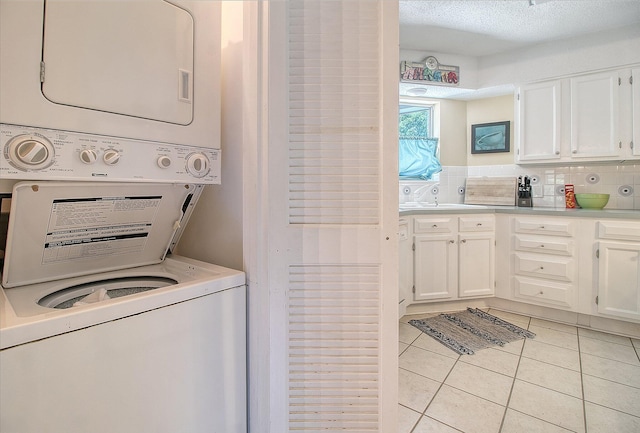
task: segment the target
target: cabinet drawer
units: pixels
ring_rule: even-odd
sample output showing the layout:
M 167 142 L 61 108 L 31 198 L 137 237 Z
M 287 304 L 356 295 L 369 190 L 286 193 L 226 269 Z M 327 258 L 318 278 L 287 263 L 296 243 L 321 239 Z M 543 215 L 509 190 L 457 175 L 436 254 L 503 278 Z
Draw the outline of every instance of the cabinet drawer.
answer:
M 519 217 L 515 219 L 515 226 L 514 228 L 516 233 L 524 233 L 539 234 L 557 236 L 573 236 L 575 222 L 571 221 L 555 219 L 523 218 Z
M 631 241 L 640 241 L 640 223 L 619 221 L 600 221 L 598 224 L 598 236 L 602 239 L 611 239 Z
M 516 251 L 532 252 L 546 254 L 551 254 L 567 256 L 573 256 L 574 244 L 573 239 L 567 238 L 529 235 L 517 234 L 514 237 L 514 247 Z
M 454 233 L 456 230 L 456 217 L 414 217 L 414 233 Z
M 547 304 L 569 308 L 574 308 L 574 289 L 572 285 L 564 284 L 551 281 L 546 281 L 521 277 L 514 277 L 514 296 L 521 299 L 538 303 Z
M 521 253 L 514 254 L 515 264 L 515 275 L 528 276 L 549 279 L 567 282 L 572 282 L 574 279 L 574 262 L 572 258 L 566 257 L 537 255 Z
M 463 216 L 459 217 L 459 231 L 463 232 L 494 231 L 495 227 L 495 219 L 493 215 L 474 215 L 472 216 Z

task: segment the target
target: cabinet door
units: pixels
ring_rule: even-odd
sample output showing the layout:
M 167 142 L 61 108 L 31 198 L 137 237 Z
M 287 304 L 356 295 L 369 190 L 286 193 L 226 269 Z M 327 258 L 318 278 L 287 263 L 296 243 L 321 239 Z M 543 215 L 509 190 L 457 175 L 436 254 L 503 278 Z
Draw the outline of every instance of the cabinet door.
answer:
M 633 68 L 631 75 L 632 99 L 632 141 L 631 143 L 633 156 L 637 156 L 640 157 L 640 68 Z M 635 78 L 635 84 L 633 81 Z
M 426 235 L 414 236 L 415 251 L 414 258 L 414 279 L 415 289 L 414 300 L 420 300 L 443 299 L 455 297 L 457 289 L 457 250 L 454 235 L 446 234 L 437 234 L 435 235 Z
M 558 159 L 561 157 L 560 146 L 561 135 L 560 130 L 561 114 L 560 110 L 561 92 L 561 80 L 522 86 L 519 90 L 517 104 L 518 110 L 516 136 L 518 141 L 517 154 L 517 161 L 530 161 Z
M 629 243 L 604 241 L 599 243 L 598 309 L 598 313 L 630 319 L 640 320 L 640 243 Z
M 412 240 L 409 233 L 409 222 L 404 219 L 400 219 L 399 224 L 399 316 L 401 317 L 405 314 L 407 305 L 412 302 L 411 296 L 413 284 L 413 263 Z
M 493 233 L 465 233 L 459 235 L 458 256 L 459 296 L 464 297 L 487 295 L 492 295 L 494 292 L 494 283 L 495 279 L 494 266 L 494 261 L 495 237 Z
M 592 157 L 616 157 L 619 153 L 619 75 L 617 71 L 607 72 L 582 76 L 571 78 L 571 158 Z

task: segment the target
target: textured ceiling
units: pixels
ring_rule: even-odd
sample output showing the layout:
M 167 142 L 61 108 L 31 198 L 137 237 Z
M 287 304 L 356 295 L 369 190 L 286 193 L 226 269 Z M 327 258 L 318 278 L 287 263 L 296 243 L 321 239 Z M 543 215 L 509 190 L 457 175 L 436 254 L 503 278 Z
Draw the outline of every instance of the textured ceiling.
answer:
M 485 56 L 523 47 L 636 24 L 640 26 L 640 0 L 536 0 L 532 7 L 529 0 L 502 0 L 496 1 L 474 0 L 451 0 L 447 1 L 433 0 L 409 1 L 400 0 L 400 48 L 470 56 Z

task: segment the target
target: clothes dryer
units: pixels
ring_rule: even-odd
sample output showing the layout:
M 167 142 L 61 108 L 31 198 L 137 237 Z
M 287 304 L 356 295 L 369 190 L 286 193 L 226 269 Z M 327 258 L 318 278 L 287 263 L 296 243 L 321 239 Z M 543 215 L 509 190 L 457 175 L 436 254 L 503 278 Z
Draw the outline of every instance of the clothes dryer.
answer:
M 0 0 L 0 123 L 66 131 L 211 149 L 220 149 L 220 57 L 221 2 L 194 0 L 97 1 L 75 0 Z

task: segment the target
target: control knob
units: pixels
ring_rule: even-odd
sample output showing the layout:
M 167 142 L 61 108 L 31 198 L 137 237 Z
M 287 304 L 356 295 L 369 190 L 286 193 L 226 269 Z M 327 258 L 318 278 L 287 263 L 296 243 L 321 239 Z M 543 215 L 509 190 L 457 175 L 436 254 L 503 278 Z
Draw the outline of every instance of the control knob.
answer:
M 23 134 L 12 138 L 6 145 L 5 150 L 5 155 L 11 164 L 15 167 L 23 171 L 32 170 L 37 170 L 45 168 L 52 164 L 54 160 L 55 151 L 53 146 L 50 141 L 43 137 L 29 134 Z
M 103 160 L 105 164 L 110 165 L 115 165 L 119 162 L 120 156 L 119 152 L 117 150 L 113 149 L 107 149 L 104 154 L 103 156 Z
M 82 162 L 86 164 L 91 164 L 95 163 L 97 159 L 97 155 L 95 151 L 91 149 L 84 149 L 79 152 L 79 157 Z
M 195 177 L 200 178 L 205 176 L 209 173 L 210 167 L 210 162 L 206 155 L 202 153 L 193 153 L 188 155 L 186 161 L 186 168 L 187 172 Z
M 165 169 L 170 167 L 172 163 L 171 158 L 168 156 L 164 155 L 157 158 L 157 164 L 160 168 Z

